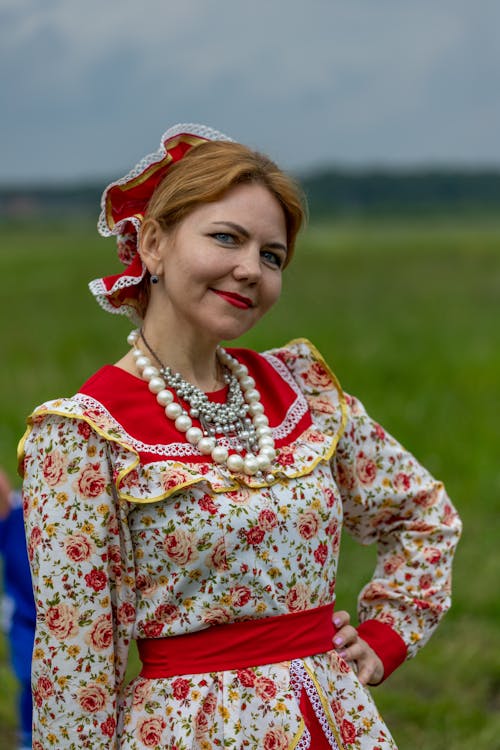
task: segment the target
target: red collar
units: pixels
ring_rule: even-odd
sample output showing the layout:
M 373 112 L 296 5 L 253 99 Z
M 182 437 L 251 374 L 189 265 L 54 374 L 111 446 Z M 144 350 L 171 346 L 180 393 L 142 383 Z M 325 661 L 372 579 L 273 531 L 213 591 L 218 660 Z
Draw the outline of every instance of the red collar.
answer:
M 80 392 L 99 402 L 121 425 L 129 435 L 146 446 L 167 445 L 186 441 L 184 436 L 177 431 L 172 421 L 167 418 L 149 390 L 145 381 L 116 366 L 106 365 L 95 373 L 81 388 Z M 261 394 L 261 400 L 271 427 L 278 428 L 283 422 L 290 408 L 296 399 L 297 394 L 272 365 L 268 359 L 252 350 L 236 348 L 227 350 L 248 367 L 249 373 L 256 381 L 256 386 Z M 290 444 L 311 425 L 311 416 L 308 410 L 298 421 L 291 432 L 281 439 L 276 440 L 276 447 Z M 158 461 L 158 456 L 146 449 L 139 452 L 143 463 Z M 208 395 L 215 401 L 224 401 L 226 388 Z M 209 462 L 211 458 L 200 455 L 194 458 L 190 457 L 189 462 Z

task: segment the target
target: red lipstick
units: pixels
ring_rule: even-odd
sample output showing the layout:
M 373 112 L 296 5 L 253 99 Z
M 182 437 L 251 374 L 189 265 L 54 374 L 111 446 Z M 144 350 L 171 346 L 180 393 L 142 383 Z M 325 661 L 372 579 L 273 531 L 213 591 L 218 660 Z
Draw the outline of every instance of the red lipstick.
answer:
M 252 300 L 236 293 L 216 289 L 212 289 L 213 292 L 224 299 L 228 302 L 236 307 L 243 309 L 247 309 L 253 306 Z

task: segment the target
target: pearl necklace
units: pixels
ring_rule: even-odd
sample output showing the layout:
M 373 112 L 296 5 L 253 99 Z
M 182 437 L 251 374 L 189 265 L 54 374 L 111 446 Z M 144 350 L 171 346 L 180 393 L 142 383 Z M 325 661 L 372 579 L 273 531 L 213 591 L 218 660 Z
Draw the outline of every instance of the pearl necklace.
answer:
M 143 332 L 136 329 L 129 334 L 127 341 L 133 348 L 132 352 L 136 366 L 160 406 L 164 408 L 165 415 L 196 449 L 203 455 L 210 455 L 214 462 L 227 468 L 230 472 L 243 473 L 264 480 L 264 471 L 269 470 L 276 455 L 271 429 L 253 379 L 248 373 L 248 369 L 221 347 L 216 348 L 218 360 L 225 369 L 224 378 L 229 387 L 228 399 L 225 404 L 212 403 L 203 391 L 187 381 L 179 373 L 174 373 L 162 363 L 146 341 Z M 217 439 L 217 435 L 236 436 L 233 454 Z M 160 367 L 156 367 L 137 345 L 140 337 Z M 174 398 L 174 394 L 191 404 L 189 413 Z M 272 482 L 275 477 L 270 471 L 265 477 L 265 482 Z M 202 428 L 193 425 L 192 418 L 199 419 Z

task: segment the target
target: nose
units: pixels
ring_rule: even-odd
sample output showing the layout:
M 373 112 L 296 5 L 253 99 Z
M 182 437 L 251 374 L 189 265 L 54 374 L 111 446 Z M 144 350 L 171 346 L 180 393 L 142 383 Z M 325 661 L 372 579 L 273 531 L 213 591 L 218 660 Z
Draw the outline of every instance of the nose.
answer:
M 233 274 L 236 279 L 242 281 L 246 281 L 250 283 L 256 283 L 260 278 L 262 273 L 260 253 L 260 249 L 249 247 L 239 253 L 233 270 Z

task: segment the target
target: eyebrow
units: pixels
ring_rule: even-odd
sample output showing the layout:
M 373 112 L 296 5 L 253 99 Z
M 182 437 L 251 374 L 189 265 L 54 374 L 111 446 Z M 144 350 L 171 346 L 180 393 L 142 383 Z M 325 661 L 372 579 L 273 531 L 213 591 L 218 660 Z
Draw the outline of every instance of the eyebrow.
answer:
M 216 221 L 211 223 L 215 225 L 227 226 L 233 229 L 242 235 L 246 238 L 250 238 L 250 233 L 242 226 L 238 224 L 231 221 Z M 272 249 L 282 249 L 287 255 L 288 249 L 283 243 L 277 242 L 266 243 L 266 246 Z

